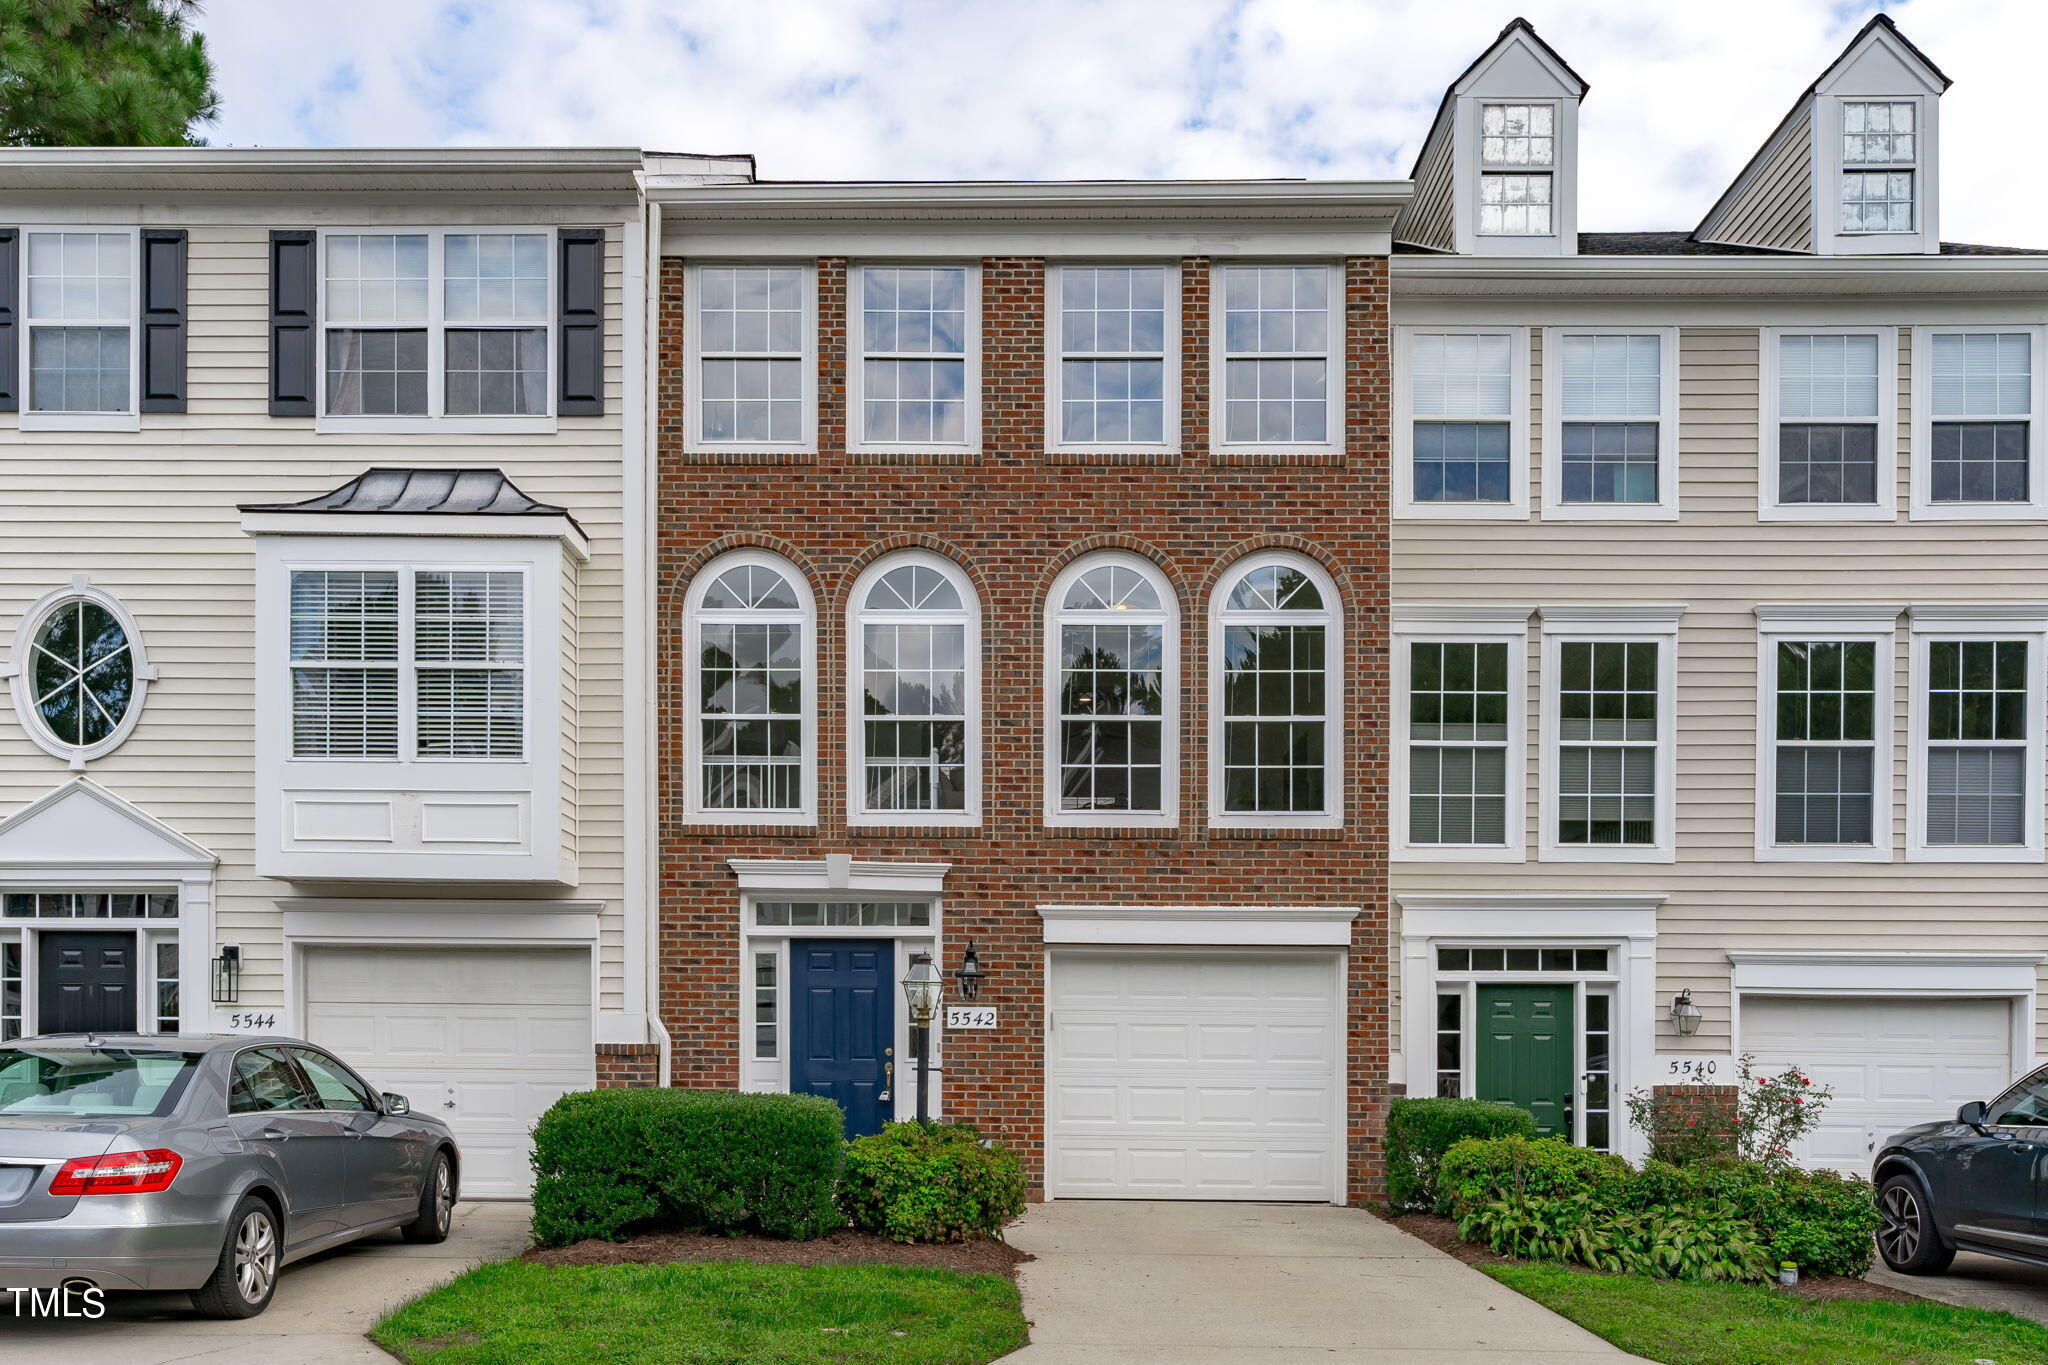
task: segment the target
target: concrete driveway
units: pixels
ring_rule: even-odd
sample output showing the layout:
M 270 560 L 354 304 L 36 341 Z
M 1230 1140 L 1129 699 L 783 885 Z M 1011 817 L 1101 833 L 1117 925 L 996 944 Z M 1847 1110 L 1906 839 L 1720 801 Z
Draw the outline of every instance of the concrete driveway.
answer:
M 394 1307 L 480 1263 L 512 1256 L 527 1247 L 531 1210 L 527 1204 L 462 1202 L 457 1207 L 450 1239 L 437 1247 L 407 1244 L 395 1232 L 358 1242 L 285 1269 L 270 1309 L 254 1319 L 229 1323 L 197 1318 L 183 1293 L 112 1296 L 107 1316 L 97 1321 L 14 1319 L 0 1299 L 0 1359 L 34 1361 L 41 1365 L 150 1365 L 279 1362 L 289 1365 L 339 1365 L 343 1362 L 391 1362 L 392 1358 L 364 1337 L 371 1326 Z
M 2048 1325 L 2048 1268 L 1960 1251 L 1948 1273 L 1937 1276 L 1906 1276 L 1893 1272 L 1877 1261 L 1865 1277 L 1872 1282 L 1953 1305 L 2006 1311 Z
M 1021 1266 L 1020 1282 L 1033 1344 L 1004 1360 L 1024 1365 L 1339 1365 L 1398 1360 L 1430 1365 L 1502 1365 L 1513 1360 L 1545 1365 L 1610 1365 L 1635 1358 L 1368 1213 L 1332 1206 L 1100 1201 L 1061 1201 L 1032 1207 L 1006 1236 L 1039 1259 Z

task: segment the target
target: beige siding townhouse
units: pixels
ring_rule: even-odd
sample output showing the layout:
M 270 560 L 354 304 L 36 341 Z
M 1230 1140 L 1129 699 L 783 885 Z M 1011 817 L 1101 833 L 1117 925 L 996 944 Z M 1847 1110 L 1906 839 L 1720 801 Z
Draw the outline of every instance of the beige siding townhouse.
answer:
M 1580 233 L 1574 218 L 1581 77 L 1519 20 L 1451 86 L 1425 143 L 1394 259 L 1393 829 L 1400 1075 L 1410 1093 L 1473 1094 L 1527 1104 L 1547 1129 L 1637 1156 L 1622 1096 L 1699 1075 L 1727 1081 L 1737 1055 L 1808 1068 L 1836 1097 L 1804 1159 L 1858 1171 L 1887 1133 L 1990 1096 L 2037 1058 L 2048 904 L 2042 799 L 2048 670 L 2048 479 L 2041 427 L 2048 398 L 2048 255 L 1943 242 L 1939 234 L 1940 70 L 1880 17 L 1818 79 L 1692 232 Z
M 594 1083 L 600 1051 L 650 1052 L 644 887 L 631 784 L 646 773 L 639 539 L 646 258 L 635 151 L 11 150 L 0 155 L 0 658 L 13 700 L 0 733 L 0 1034 L 126 1029 L 298 1034 L 334 1047 L 375 1082 L 454 1123 L 470 1195 L 516 1195 L 527 1186 L 526 1130 L 554 1095 Z

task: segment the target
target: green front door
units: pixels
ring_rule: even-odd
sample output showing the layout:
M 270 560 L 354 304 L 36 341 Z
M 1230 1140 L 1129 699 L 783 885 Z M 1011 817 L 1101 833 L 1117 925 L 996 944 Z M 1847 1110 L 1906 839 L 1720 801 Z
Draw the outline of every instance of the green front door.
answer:
M 1476 1081 L 1480 1098 L 1516 1104 L 1534 1114 L 1539 1135 L 1572 1139 L 1571 1111 L 1573 1090 L 1573 989 L 1569 986 L 1490 984 L 1477 987 L 1477 1036 Z

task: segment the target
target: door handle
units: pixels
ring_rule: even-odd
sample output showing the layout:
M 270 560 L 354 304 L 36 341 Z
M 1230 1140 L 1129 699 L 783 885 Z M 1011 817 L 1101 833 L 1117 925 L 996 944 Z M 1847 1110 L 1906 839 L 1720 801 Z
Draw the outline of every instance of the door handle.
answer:
M 258 1136 L 264 1139 L 284 1141 L 289 1139 L 291 1134 L 287 1131 L 270 1128 L 265 1128 L 259 1132 Z

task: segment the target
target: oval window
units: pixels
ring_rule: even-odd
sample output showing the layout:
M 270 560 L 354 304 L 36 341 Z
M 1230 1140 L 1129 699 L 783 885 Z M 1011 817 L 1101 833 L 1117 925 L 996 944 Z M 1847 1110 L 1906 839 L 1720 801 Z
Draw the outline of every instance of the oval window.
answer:
M 31 707 L 38 721 L 58 744 L 77 749 L 91 748 L 116 736 L 135 703 L 136 664 L 129 634 L 113 610 L 90 598 L 73 598 L 59 602 L 44 615 L 32 638 L 29 675 Z

